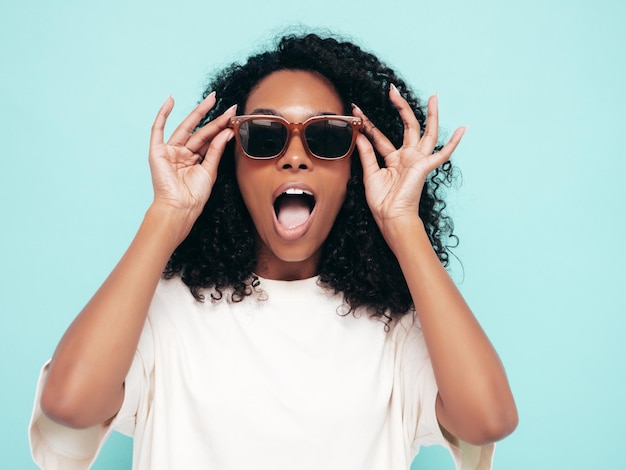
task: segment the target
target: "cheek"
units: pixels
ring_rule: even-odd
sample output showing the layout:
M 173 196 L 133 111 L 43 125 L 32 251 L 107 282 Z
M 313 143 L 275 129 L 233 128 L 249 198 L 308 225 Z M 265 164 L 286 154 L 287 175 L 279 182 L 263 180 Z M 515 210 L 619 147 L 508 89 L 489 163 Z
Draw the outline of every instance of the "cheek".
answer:
M 253 220 L 256 220 L 257 207 L 254 203 L 260 199 L 254 194 L 254 189 L 255 185 L 251 184 L 250 175 L 245 169 L 238 166 L 236 169 L 236 179 L 243 202 Z
M 245 162 L 242 159 L 242 157 L 237 150 L 234 153 L 234 160 L 236 179 L 237 179 L 237 183 L 241 186 L 241 175 L 244 174 L 244 170 L 241 166 L 245 166 Z
M 255 169 L 250 165 L 251 161 L 247 158 L 236 154 L 235 155 L 235 172 L 236 180 L 243 198 L 247 206 L 253 196 L 249 193 L 258 185 L 254 185 Z
M 346 158 L 340 162 L 342 166 L 338 169 L 337 176 L 337 186 L 341 188 L 344 196 L 347 190 L 347 185 L 351 177 L 351 163 L 350 159 Z
M 336 210 L 339 210 L 343 204 L 346 196 L 348 183 L 351 177 L 351 170 L 349 160 L 346 165 L 342 160 L 342 166 L 339 168 L 335 168 L 327 176 L 328 185 L 327 186 L 329 190 L 334 195 L 333 199 Z

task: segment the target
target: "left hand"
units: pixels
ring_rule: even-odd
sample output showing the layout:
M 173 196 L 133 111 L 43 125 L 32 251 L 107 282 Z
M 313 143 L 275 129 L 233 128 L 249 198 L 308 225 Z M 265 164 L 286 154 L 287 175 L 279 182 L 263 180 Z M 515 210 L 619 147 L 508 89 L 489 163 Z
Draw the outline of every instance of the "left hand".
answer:
M 363 119 L 365 135 L 358 135 L 356 143 L 362 164 L 366 198 L 371 211 L 384 237 L 389 226 L 407 216 L 417 217 L 421 193 L 427 176 L 436 168 L 448 160 L 459 143 L 466 129 L 465 127 L 457 128 L 444 148 L 433 154 L 438 138 L 438 95 L 431 96 L 428 101 L 428 113 L 424 134 L 420 138 L 420 125 L 408 102 L 403 98 L 393 85 L 389 93 L 390 99 L 397 109 L 404 124 L 404 136 L 402 146 L 397 150 L 389 140 L 364 114 L 357 106 L 353 110 L 353 114 Z M 374 152 L 374 147 L 384 159 L 386 167 L 380 168 Z

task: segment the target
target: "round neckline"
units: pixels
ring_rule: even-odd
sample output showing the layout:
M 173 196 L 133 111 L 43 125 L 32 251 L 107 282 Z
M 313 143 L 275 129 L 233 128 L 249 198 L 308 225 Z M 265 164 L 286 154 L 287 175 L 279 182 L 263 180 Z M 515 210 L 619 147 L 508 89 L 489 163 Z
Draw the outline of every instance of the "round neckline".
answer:
M 317 282 L 319 275 L 316 275 L 311 277 L 300 279 L 290 280 L 272 279 L 263 277 L 253 273 L 253 274 L 261 283 L 276 284 L 288 284 L 292 285 L 299 284 L 307 284 L 313 282 Z
M 277 280 L 264 278 L 257 275 L 259 285 L 254 288 L 263 292 L 274 302 L 279 304 L 286 303 L 292 303 L 295 299 L 309 301 L 311 296 L 322 295 L 328 295 L 327 289 L 319 283 L 319 275 L 307 278 L 295 280 Z

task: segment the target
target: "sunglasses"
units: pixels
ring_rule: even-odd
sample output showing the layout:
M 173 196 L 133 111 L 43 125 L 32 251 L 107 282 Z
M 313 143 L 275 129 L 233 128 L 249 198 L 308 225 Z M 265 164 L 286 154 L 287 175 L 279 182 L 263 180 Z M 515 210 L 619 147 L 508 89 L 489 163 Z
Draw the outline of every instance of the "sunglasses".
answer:
M 231 118 L 229 126 L 234 129 L 236 141 L 243 153 L 251 159 L 270 159 L 282 156 L 285 152 L 293 132 L 297 130 L 302 141 L 308 153 L 317 158 L 327 160 L 334 160 L 343 158 L 351 154 L 354 148 L 358 131 L 362 128 L 362 120 L 353 116 L 327 115 L 313 116 L 301 123 L 291 123 L 282 117 L 274 115 L 242 115 Z

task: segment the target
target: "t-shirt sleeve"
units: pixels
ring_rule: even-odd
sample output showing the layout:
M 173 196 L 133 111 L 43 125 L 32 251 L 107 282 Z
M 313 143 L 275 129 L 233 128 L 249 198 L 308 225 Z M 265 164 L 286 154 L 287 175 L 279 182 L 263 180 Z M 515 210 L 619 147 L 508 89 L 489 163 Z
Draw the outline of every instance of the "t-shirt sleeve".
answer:
M 474 446 L 454 439 L 448 440 L 443 433 L 437 419 L 435 406 L 438 393 L 438 389 L 430 359 L 419 322 L 412 314 L 407 314 L 400 321 L 395 330 L 396 360 L 395 380 L 400 389 L 402 407 L 404 434 L 410 448 L 411 458 L 416 456 L 421 446 L 441 445 L 449 450 L 454 461 L 456 470 L 488 470 L 492 468 L 493 455 L 495 450 L 495 443 L 484 446 Z
M 113 430 L 133 436 L 138 413 L 144 408 L 151 382 L 152 357 L 150 324 L 146 322 L 136 353 L 125 381 L 125 390 L 123 404 L 111 423 L 98 425 L 87 429 L 73 429 L 54 422 L 43 414 L 40 405 L 42 391 L 47 377 L 49 362 L 44 365 L 40 374 L 29 429 L 29 438 L 31 453 L 34 461 L 41 468 L 47 470 L 77 470 L 88 469 L 96 458 L 106 439 Z

